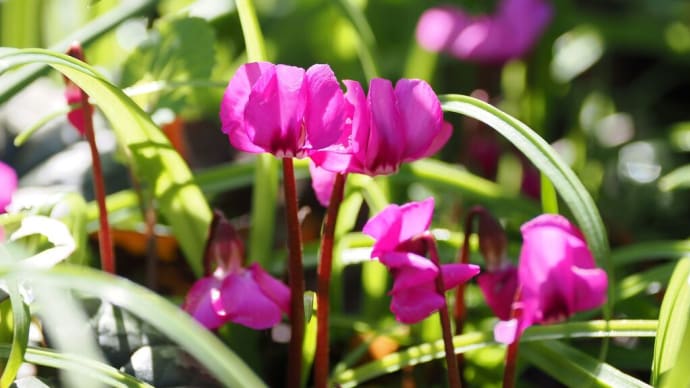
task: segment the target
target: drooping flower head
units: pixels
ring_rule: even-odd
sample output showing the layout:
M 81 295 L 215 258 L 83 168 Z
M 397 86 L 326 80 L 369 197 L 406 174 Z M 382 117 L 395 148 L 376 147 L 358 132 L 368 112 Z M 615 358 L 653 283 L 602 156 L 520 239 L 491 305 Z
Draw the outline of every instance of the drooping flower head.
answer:
M 64 95 L 66 100 L 69 105 L 80 105 L 80 106 L 71 110 L 68 114 L 68 120 L 77 131 L 82 135 L 84 135 L 86 130 L 86 120 L 91 120 L 91 116 L 93 115 L 93 106 L 87 103 L 85 106 L 81 106 L 83 90 L 69 79 L 65 77 L 65 85 Z M 77 42 L 73 42 L 67 52 L 68 55 L 85 62 L 85 57 L 81 45 Z
M 562 321 L 577 312 L 599 307 L 605 302 L 608 282 L 606 272 L 596 266 L 592 255 L 581 232 L 565 218 L 559 215 L 544 214 L 522 225 L 523 244 L 518 269 L 518 298 L 513 306 L 513 310 L 519 310 L 518 318 L 499 322 L 494 331 L 496 340 L 505 343 L 511 343 L 519 337 L 526 328 L 534 324 Z
M 287 286 L 267 273 L 256 263 L 243 268 L 244 250 L 243 245 L 232 225 L 218 212 L 215 212 L 205 254 L 205 266 L 206 276 L 198 280 L 191 288 L 183 305 L 183 309 L 189 313 L 204 326 L 211 329 L 219 327 L 228 322 L 233 322 L 255 329 L 264 329 L 272 327 L 280 321 L 282 313 L 289 313 L 290 292 Z M 217 266 L 211 274 L 211 263 Z
M 418 239 L 428 230 L 433 215 L 434 203 L 433 197 L 420 202 L 413 202 L 402 205 L 390 205 L 369 220 L 362 231 L 376 240 L 370 257 L 378 257 L 379 261 L 390 270 L 394 278 L 394 284 L 391 292 L 391 310 L 395 315 L 397 320 L 404 323 L 416 323 L 445 306 L 445 297 L 436 291 L 435 280 L 439 273 L 437 265 L 423 256 L 426 252 L 424 241 Z M 478 266 L 463 264 L 446 264 L 440 266 L 445 291 L 451 289 L 475 276 L 479 271 Z
M 443 116 L 439 100 L 429 84 L 422 80 L 412 79 L 401 79 L 393 86 L 389 80 L 376 78 L 371 80 L 367 96 L 358 82 L 349 80 L 343 81 L 347 88 L 345 97 L 354 107 L 351 132 L 339 140 L 341 147 L 313 153 L 311 157 L 317 165 L 333 172 L 350 172 L 366 174 L 371 176 L 396 172 L 401 164 L 430 156 L 438 151 L 448 140 L 452 131 L 451 125 L 443 120 Z
M 523 56 L 536 42 L 551 19 L 552 7 L 543 0 L 502 0 L 494 14 L 486 15 L 472 15 L 459 8 L 448 6 L 432 8 L 423 13 L 417 25 L 416 36 L 420 45 L 430 51 L 437 52 L 446 52 L 460 59 L 481 63 L 500 63 Z
M 262 62 L 246 63 L 238 69 L 228 85 L 221 104 L 220 115 L 223 130 L 229 137 L 231 144 L 239 150 L 252 153 L 268 152 L 278 157 L 303 157 L 313 150 L 328 147 L 337 141 L 346 125 L 352 108 L 345 100 L 337 80 L 328 65 L 313 65 L 307 70 L 298 67 Z

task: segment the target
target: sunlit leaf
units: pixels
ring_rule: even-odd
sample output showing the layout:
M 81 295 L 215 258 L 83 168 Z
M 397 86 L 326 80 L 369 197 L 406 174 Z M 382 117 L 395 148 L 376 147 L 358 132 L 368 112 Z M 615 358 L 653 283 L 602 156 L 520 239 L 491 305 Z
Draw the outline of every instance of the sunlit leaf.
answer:
M 3 320 L 2 324 L 5 328 L 11 321 L 12 334 L 11 347 L 7 360 L 4 365 L 2 373 L 0 377 L 0 386 L 7 387 L 13 382 L 24 359 L 29 337 L 29 329 L 31 321 L 29 310 L 21 294 L 17 281 L 13 279 L 6 280 L 7 291 L 10 297 L 11 309 L 11 316 L 5 316 L 1 318 Z
M 673 368 L 676 364 L 683 348 L 687 351 L 687 345 L 683 341 L 685 334 L 690 323 L 690 258 L 685 258 L 678 262 L 668 284 L 660 312 L 658 329 L 654 349 L 654 355 L 652 365 L 652 384 L 658 385 L 664 374 Z M 687 368 L 686 364 L 683 368 Z
M 14 241 L 32 235 L 38 234 L 46 237 L 54 247 L 42 251 L 28 258 L 23 260 L 24 265 L 39 268 L 48 268 L 66 259 L 75 249 L 75 241 L 64 223 L 55 219 L 43 216 L 29 216 L 22 219 L 20 227 L 10 236 L 10 240 Z
M 192 174 L 186 164 L 172 147 L 164 135 L 141 109 L 119 89 L 115 87 L 90 66 L 61 54 L 39 49 L 3 49 L 0 58 L 9 68 L 32 63 L 47 63 L 67 76 L 96 101 L 99 107 L 110 121 L 119 142 L 130 153 L 134 171 L 151 189 L 154 193 L 161 211 L 171 226 L 192 268 L 197 274 L 201 273 L 201 255 L 212 213 L 203 195 L 194 182 Z

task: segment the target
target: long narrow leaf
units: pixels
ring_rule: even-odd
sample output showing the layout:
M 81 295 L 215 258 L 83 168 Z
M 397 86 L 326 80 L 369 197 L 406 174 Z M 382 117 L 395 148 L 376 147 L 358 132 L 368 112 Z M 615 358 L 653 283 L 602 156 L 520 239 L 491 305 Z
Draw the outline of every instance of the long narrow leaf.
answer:
M 621 337 L 653 337 L 656 333 L 657 321 L 651 320 L 618 320 L 604 321 L 576 322 L 545 326 L 535 326 L 528 328 L 522 336 L 521 341 L 526 342 L 570 338 L 598 338 Z M 351 387 L 380 376 L 397 371 L 407 366 L 428 362 L 444 357 L 444 343 L 440 340 L 433 342 L 411 347 L 353 369 L 349 369 L 338 374 L 334 378 L 334 382 L 344 387 Z M 456 354 L 497 344 L 493 339 L 493 332 L 475 332 L 454 337 L 453 341 Z
M 63 370 L 67 370 L 72 371 L 82 376 L 87 376 L 107 386 L 121 388 L 130 387 L 151 388 L 152 386 L 116 369 L 112 366 L 89 359 L 80 355 L 59 353 L 50 349 L 28 347 L 24 356 L 27 363 Z M 0 356 L 5 357 L 9 354 L 10 350 L 7 346 L 0 345 Z
M 652 384 L 658 385 L 663 374 L 675 366 L 679 355 L 683 337 L 689 324 L 690 306 L 690 258 L 685 258 L 678 262 L 669 282 L 661 307 L 659 318 L 659 324 L 654 349 L 654 355 L 652 365 Z
M 165 136 L 136 104 L 120 90 L 113 85 L 91 67 L 81 62 L 61 54 L 39 49 L 5 49 L 0 55 L 0 59 L 11 67 L 34 63 L 48 64 L 68 77 L 94 99 L 110 122 L 120 144 L 130 153 L 135 173 L 150 186 L 156 197 L 162 213 L 170 224 L 192 268 L 197 274 L 201 273 L 201 257 L 211 216 L 211 212 L 203 195 L 194 182 L 191 172 L 182 158 L 172 147 Z
M 551 376 L 567 386 L 628 387 L 650 387 L 649 385 L 625 373 L 606 363 L 601 362 L 594 358 L 574 348 L 557 341 L 530 342 L 521 345 L 520 353 L 529 361 Z
M 0 386 L 7 387 L 13 382 L 23 361 L 28 342 L 30 321 L 30 314 L 19 291 L 19 287 L 16 280 L 8 280 L 7 285 L 12 311 L 12 323 L 13 331 L 11 348 L 0 379 Z
M 193 320 L 189 315 L 157 294 L 128 280 L 85 267 L 78 267 L 65 264 L 48 270 L 28 270 L 16 265 L 0 265 L 0 277 L 28 280 L 38 283 L 45 287 L 54 287 L 96 296 L 130 311 L 177 343 L 203 365 L 221 382 L 227 386 L 261 387 L 265 385 L 239 358 L 212 334 Z

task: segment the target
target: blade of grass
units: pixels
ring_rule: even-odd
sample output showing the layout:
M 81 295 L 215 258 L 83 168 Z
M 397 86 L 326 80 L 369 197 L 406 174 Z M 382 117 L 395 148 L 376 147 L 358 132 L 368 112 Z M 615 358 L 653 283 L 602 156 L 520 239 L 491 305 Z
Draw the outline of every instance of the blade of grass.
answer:
M 657 321 L 653 320 L 613 320 L 609 321 L 597 320 L 598 321 L 576 322 L 545 326 L 532 326 L 525 331 L 521 339 L 522 342 L 539 341 L 554 339 L 579 338 L 641 337 L 654 337 L 656 333 Z M 343 387 L 351 387 L 380 376 L 394 372 L 408 366 L 429 362 L 444 357 L 443 344 L 441 340 L 430 343 L 426 343 L 408 348 L 402 351 L 390 354 L 380 359 L 352 369 L 345 370 L 334 377 L 334 382 Z M 454 345 L 456 354 L 497 344 L 493 339 L 493 332 L 475 332 L 454 337 Z
M 2 264 L 0 268 L 0 276 L 12 280 L 20 279 L 38 283 L 43 287 L 53 287 L 96 296 L 130 311 L 177 343 L 187 352 L 194 357 L 203 365 L 222 383 L 227 386 L 242 386 L 261 387 L 265 385 L 238 357 L 210 332 L 198 324 L 186 313 L 157 294 L 128 280 L 88 268 L 65 264 L 46 270 L 26 269 L 16 264 Z
M 684 258 L 678 262 L 671 276 L 661 307 L 652 363 L 652 384 L 657 385 L 662 381 L 662 376 L 676 365 L 682 347 L 684 335 L 689 325 L 690 307 L 690 258 Z M 687 369 L 687 364 L 682 367 Z
M 30 315 L 28 308 L 25 304 L 19 290 L 18 282 L 15 280 L 8 280 L 7 283 L 8 292 L 10 299 L 12 314 L 12 342 L 7 361 L 4 366 L 0 380 L 0 386 L 7 387 L 13 382 L 24 359 L 29 337 Z

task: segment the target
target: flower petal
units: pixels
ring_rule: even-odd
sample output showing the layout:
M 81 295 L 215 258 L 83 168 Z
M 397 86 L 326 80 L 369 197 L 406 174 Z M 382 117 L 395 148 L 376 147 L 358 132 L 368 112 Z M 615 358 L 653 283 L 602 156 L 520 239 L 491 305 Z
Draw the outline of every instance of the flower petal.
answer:
M 317 167 L 313 161 L 310 161 L 309 166 L 309 171 L 310 171 L 312 187 L 320 204 L 325 207 L 328 207 L 332 193 L 335 180 L 336 174 L 323 168 Z
M 242 151 L 256 153 L 266 152 L 266 150 L 253 143 L 254 134 L 247 132 L 244 123 L 244 112 L 252 87 L 263 74 L 269 71 L 275 72 L 275 65 L 267 62 L 246 63 L 239 67 L 230 81 L 225 91 L 220 108 L 220 117 L 222 125 L 222 131 L 228 135 L 233 146 Z
M 16 190 L 18 184 L 18 180 L 17 175 L 14 169 L 10 166 L 0 161 L 0 214 L 5 212 L 5 208 L 9 205 L 12 199 L 12 195 Z
M 488 305 L 497 317 L 502 320 L 508 320 L 510 317 L 510 313 L 517 289 L 518 283 L 517 267 L 511 266 L 491 272 L 484 272 L 477 277 L 477 283 L 481 290 Z
M 253 263 L 248 268 L 248 270 L 252 275 L 262 292 L 270 299 L 285 313 L 289 315 L 290 309 L 290 289 L 282 282 L 276 279 L 269 274 L 257 263 Z
M 576 267 L 572 269 L 574 277 L 574 281 L 573 285 L 574 289 L 573 301 L 572 302 L 574 312 L 578 312 L 600 307 L 605 303 L 607 294 L 608 281 L 606 272 L 600 268 L 590 269 L 585 269 Z
M 253 134 L 253 143 L 278 157 L 302 156 L 306 140 L 306 133 L 303 120 L 306 106 L 307 92 L 304 69 L 297 67 L 282 65 L 276 65 L 273 71 L 269 69 L 254 84 L 248 98 L 244 112 L 245 126 L 251 139 Z
M 511 319 L 498 322 L 494 328 L 494 337 L 495 341 L 506 344 L 512 344 L 516 339 L 518 335 L 518 323 L 517 319 Z
M 224 311 L 220 311 L 214 308 L 214 304 L 220 297 L 221 280 L 213 276 L 209 276 L 198 280 L 188 292 L 182 307 L 186 311 L 196 319 L 201 324 L 207 328 L 212 329 L 219 327 L 228 321 L 227 317 Z
M 402 127 L 399 132 L 405 141 L 402 161 L 409 161 L 418 159 L 425 155 L 442 129 L 443 116 L 439 100 L 430 85 L 426 81 L 415 79 L 401 79 L 396 84 L 394 92 L 400 114 Z
M 434 197 L 430 197 L 422 201 L 410 202 L 405 204 L 400 207 L 400 209 L 402 224 L 399 237 L 399 242 L 404 242 L 421 234 L 428 230 L 431 224 L 434 208 Z
M 369 137 L 366 150 L 365 167 L 373 174 L 388 174 L 396 171 L 402 160 L 402 156 L 407 142 L 406 134 L 401 131 L 403 121 L 398 107 L 393 87 L 390 81 L 385 79 L 376 78 L 371 80 L 368 96 L 368 101 L 371 114 Z
M 421 15 L 416 28 L 416 38 L 419 44 L 425 49 L 433 52 L 437 52 L 447 49 L 453 41 L 457 35 L 466 25 L 470 21 L 470 17 L 463 11 L 455 7 L 446 6 L 428 9 Z
M 454 264 L 445 264 L 441 266 L 444 284 L 444 290 L 448 290 L 458 286 L 460 284 L 465 283 L 480 272 L 479 266 L 471 264 L 452 263 Z
M 306 80 L 308 87 L 308 103 L 305 115 L 305 123 L 310 144 L 313 149 L 320 149 L 329 146 L 338 141 L 346 125 L 347 118 L 351 117 L 353 108 L 345 99 L 344 95 L 332 70 L 328 65 L 319 64 L 311 66 L 306 73 Z
M 399 321 L 406 324 L 414 324 L 424 319 L 445 305 L 445 298 L 436 293 L 432 284 L 425 287 L 419 287 L 412 289 L 407 289 L 393 294 L 390 306 L 391 310 Z
M 229 274 L 223 281 L 221 288 L 221 300 L 222 306 L 227 314 L 228 320 L 257 330 L 269 328 L 273 326 L 279 322 L 281 318 L 281 308 L 264 294 L 252 276 L 248 272 Z
M 376 240 L 372 250 L 371 258 L 378 257 L 384 252 L 392 252 L 400 243 L 400 231 L 402 227 L 402 218 L 400 206 L 393 204 L 388 206 L 373 217 L 369 219 L 362 229 L 363 233 L 372 237 Z

